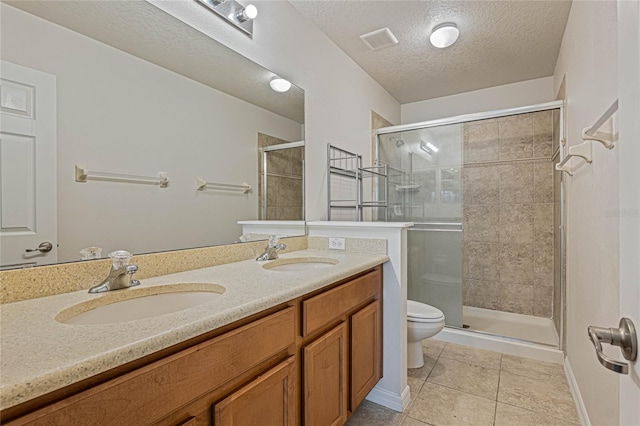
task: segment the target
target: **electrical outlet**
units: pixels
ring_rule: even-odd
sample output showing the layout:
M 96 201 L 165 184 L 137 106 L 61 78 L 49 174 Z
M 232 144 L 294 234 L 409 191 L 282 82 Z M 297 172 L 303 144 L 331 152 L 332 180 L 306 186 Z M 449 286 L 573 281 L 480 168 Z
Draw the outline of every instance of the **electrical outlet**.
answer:
M 340 250 L 345 250 L 345 239 L 343 238 L 329 238 L 329 249 Z

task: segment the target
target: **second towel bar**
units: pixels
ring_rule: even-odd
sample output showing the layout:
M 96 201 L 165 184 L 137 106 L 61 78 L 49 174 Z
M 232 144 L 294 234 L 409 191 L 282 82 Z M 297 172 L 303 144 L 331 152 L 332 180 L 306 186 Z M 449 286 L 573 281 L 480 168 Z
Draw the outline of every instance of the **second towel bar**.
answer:
M 220 190 L 224 191 L 237 192 L 241 192 L 245 194 L 249 193 L 252 188 L 248 183 L 238 184 L 234 184 L 220 183 L 207 181 L 203 178 L 197 177 L 196 180 L 196 189 L 200 191 L 207 189 Z

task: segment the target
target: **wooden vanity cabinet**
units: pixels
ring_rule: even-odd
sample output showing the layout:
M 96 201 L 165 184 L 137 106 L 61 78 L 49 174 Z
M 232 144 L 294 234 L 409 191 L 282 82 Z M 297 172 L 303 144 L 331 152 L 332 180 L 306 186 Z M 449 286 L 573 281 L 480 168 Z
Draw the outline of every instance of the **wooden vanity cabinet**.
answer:
M 87 385 L 74 385 L 43 398 L 2 412 L 2 425 L 78 425 L 241 426 L 291 426 L 298 425 L 319 426 L 342 425 L 382 376 L 382 317 L 381 313 L 382 271 L 380 267 L 317 291 L 197 338 L 194 343 L 185 343 L 152 355 L 149 361 L 141 360 L 123 372 L 122 367 L 106 373 L 108 379 L 92 378 Z
M 382 376 L 382 314 L 381 310 L 382 278 L 382 268 L 378 267 L 373 271 L 302 301 L 302 329 L 303 339 L 302 360 L 303 366 L 302 385 L 304 390 L 303 407 L 304 426 L 325 426 L 343 425 Z

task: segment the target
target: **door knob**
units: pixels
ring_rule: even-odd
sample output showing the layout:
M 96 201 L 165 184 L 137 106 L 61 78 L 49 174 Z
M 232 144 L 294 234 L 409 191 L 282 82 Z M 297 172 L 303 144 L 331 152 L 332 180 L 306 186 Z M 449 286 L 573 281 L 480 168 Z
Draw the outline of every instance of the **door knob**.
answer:
M 27 249 L 24 251 L 28 253 L 38 251 L 41 253 L 46 253 L 52 250 L 53 246 L 51 242 L 43 242 L 35 249 Z
M 632 321 L 628 318 L 622 318 L 619 323 L 619 328 L 606 328 L 591 326 L 588 327 L 588 334 L 590 339 L 594 345 L 599 362 L 605 367 L 615 372 L 622 374 L 628 374 L 628 363 L 617 361 L 612 359 L 604 354 L 602 350 L 602 342 L 620 347 L 625 359 L 635 361 L 637 357 L 638 347 L 637 337 L 635 327 Z

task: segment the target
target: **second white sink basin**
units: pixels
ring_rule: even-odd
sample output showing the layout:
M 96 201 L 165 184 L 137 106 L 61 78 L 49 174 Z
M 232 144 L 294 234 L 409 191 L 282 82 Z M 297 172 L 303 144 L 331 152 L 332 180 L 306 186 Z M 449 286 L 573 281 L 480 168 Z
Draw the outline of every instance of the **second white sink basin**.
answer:
M 263 265 L 262 267 L 269 270 L 280 271 L 307 271 L 321 269 L 330 268 L 339 263 L 338 260 L 332 258 L 316 257 L 302 257 L 300 258 L 278 259 Z
M 219 297 L 227 289 L 215 284 L 193 283 L 185 283 L 135 289 L 121 290 L 106 294 L 99 298 L 78 304 L 59 313 L 55 320 L 67 324 L 90 325 L 117 323 L 154 317 L 194 307 L 211 301 Z

